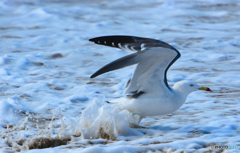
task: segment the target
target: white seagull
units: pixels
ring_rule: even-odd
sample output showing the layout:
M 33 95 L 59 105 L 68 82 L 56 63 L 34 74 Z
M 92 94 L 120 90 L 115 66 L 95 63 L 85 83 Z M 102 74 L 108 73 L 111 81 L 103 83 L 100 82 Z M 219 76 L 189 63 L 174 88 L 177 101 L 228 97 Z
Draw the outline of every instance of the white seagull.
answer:
M 212 91 L 206 87 L 201 87 L 196 83 L 192 81 L 182 81 L 178 82 L 172 87 L 169 86 L 167 80 L 167 72 L 170 67 L 181 55 L 179 51 L 170 45 L 162 41 L 157 40 L 153 39 L 130 36 L 102 36 L 104 37 L 99 37 L 88 40 L 97 44 L 102 45 L 119 48 L 125 50 L 136 51 L 136 53 L 131 54 L 116 60 L 106 65 L 93 74 L 90 78 L 93 78 L 107 72 L 119 69 L 136 64 L 134 71 L 131 78 L 127 83 L 126 88 L 123 94 L 127 96 L 113 101 L 120 102 L 122 108 L 127 110 L 134 114 L 138 114 L 142 118 L 148 116 L 153 116 L 164 115 L 172 113 L 181 107 L 190 93 L 194 91 L 199 90 Z

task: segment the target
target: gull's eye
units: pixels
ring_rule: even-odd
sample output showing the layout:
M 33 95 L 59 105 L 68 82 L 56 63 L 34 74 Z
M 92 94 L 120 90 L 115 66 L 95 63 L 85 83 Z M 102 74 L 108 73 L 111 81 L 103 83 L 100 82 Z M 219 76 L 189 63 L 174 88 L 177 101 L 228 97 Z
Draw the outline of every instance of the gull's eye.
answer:
M 192 87 L 195 85 L 191 84 L 189 85 Z

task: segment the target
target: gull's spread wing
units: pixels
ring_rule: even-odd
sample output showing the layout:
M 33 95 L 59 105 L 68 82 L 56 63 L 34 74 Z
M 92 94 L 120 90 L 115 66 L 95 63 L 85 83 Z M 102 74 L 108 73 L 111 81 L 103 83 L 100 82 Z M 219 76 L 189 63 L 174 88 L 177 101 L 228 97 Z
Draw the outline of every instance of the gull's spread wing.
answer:
M 126 56 L 116 60 L 110 63 L 103 67 L 92 75 L 91 78 L 96 77 L 104 73 L 129 66 L 132 65 L 137 64 L 137 65 L 124 93 L 125 94 L 134 94 L 139 96 L 139 93 L 152 92 L 157 89 L 166 88 L 170 89 L 170 88 L 167 82 L 167 72 L 171 65 L 181 56 L 179 51 L 170 45 L 162 41 L 154 39 L 145 38 L 130 36 L 104 36 L 102 37 L 93 38 L 89 40 L 97 44 L 109 46 L 118 48 L 126 50 L 137 51 L 137 52 Z M 158 86 L 158 88 L 154 87 Z

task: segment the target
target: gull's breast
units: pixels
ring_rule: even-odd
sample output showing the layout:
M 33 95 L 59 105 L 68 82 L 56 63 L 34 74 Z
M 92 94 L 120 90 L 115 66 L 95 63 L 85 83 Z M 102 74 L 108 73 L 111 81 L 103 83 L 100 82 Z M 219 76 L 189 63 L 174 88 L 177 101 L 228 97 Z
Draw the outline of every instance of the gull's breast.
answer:
M 151 116 L 166 115 L 172 113 L 182 106 L 178 104 L 180 103 L 184 103 L 182 101 L 182 99 L 178 99 L 177 97 L 170 96 L 166 97 L 167 96 L 161 97 L 153 97 L 155 98 L 147 97 L 141 97 L 140 95 L 140 97 L 136 99 L 132 99 L 127 102 L 126 101 L 123 105 L 124 108 L 133 113 L 135 113 L 141 116 Z

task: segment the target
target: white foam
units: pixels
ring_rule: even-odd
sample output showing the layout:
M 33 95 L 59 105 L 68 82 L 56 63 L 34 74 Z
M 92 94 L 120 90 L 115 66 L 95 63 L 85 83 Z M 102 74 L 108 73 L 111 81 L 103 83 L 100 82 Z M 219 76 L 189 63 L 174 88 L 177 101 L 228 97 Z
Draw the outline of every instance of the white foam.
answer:
M 17 123 L 15 122 L 19 119 L 17 113 L 16 115 L 17 111 L 14 107 L 13 105 L 12 105 L 8 102 L 4 101 L 0 101 L 0 122 L 4 122 L 2 123 L 7 122 L 5 123 L 10 124 Z
M 94 139 L 102 137 L 104 138 L 115 139 L 120 135 L 141 135 L 143 134 L 129 127 L 133 124 L 137 124 L 138 120 L 138 118 L 133 116 L 134 115 L 126 110 L 122 110 L 118 106 L 118 105 L 113 104 L 109 104 L 105 102 L 95 99 L 89 105 L 82 113 L 78 126 L 77 125 L 75 134 L 77 135 L 81 134 L 82 138 L 85 139 Z

